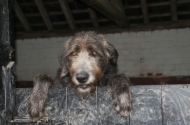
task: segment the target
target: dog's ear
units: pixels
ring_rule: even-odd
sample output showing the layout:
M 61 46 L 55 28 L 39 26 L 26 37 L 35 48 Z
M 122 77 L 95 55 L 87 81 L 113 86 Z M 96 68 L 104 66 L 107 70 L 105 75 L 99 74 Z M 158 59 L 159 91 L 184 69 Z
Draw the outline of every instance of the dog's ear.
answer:
M 106 54 L 108 58 L 109 63 L 114 66 L 117 66 L 118 53 L 116 49 L 115 49 L 113 45 L 108 42 L 107 41 L 103 35 L 99 34 L 98 36 L 101 38 L 103 45 L 106 51 Z
M 108 57 L 109 63 L 114 66 L 117 66 L 118 53 L 116 49 L 115 49 L 113 45 L 107 42 L 106 49 L 107 52 L 106 53 Z
M 61 69 L 60 76 L 61 78 L 67 75 L 68 73 L 68 69 L 66 60 L 65 55 L 65 51 L 62 51 L 58 56 L 58 61 L 60 65 Z

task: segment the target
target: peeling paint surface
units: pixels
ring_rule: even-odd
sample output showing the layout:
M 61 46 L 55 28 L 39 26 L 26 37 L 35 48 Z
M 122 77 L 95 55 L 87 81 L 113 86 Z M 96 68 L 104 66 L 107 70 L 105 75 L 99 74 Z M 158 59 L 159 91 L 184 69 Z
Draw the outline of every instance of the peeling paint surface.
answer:
M 97 102 L 98 111 L 99 113 L 98 117 L 99 121 L 98 119 L 100 125 L 128 125 L 129 123 L 129 117 L 126 117 L 126 118 L 119 116 L 121 115 L 117 113 L 113 108 L 112 99 L 110 95 L 111 95 L 111 89 L 108 87 L 98 87 L 97 94 L 98 95 Z
M 82 101 L 76 96 L 76 92 L 74 88 L 69 88 L 68 91 L 68 101 L 69 117 L 69 124 L 72 125 L 82 125 L 80 124 L 87 125 L 96 125 L 97 119 L 97 112 L 96 101 L 96 97 L 95 93 L 91 94 L 91 95 L 88 100 L 84 101 Z
M 164 85 L 163 88 L 163 92 L 162 96 L 163 102 L 163 116 L 164 120 L 163 124 L 166 125 L 190 125 L 190 89 L 189 85 L 173 85 L 175 86 Z
M 130 87 L 132 94 L 132 102 L 133 108 L 130 116 L 125 118 L 120 116 L 113 108 L 111 95 L 111 91 L 109 87 L 97 87 L 96 91 L 91 96 L 88 100 L 82 101 L 77 97 L 76 92 L 74 88 L 51 88 L 49 91 L 49 97 L 46 106 L 46 114 L 44 118 L 48 118 L 50 124 L 57 125 L 190 125 L 190 90 L 188 85 L 150 85 L 148 86 L 132 86 Z M 16 116 L 21 118 L 28 117 L 27 108 L 27 100 L 33 89 L 26 89 L 16 88 Z
M 161 105 L 161 86 L 157 85 L 159 86 L 154 85 L 156 86 L 133 86 L 131 87 L 132 93 L 132 102 L 133 108 L 130 117 L 130 125 L 161 125 L 162 123 Z
M 48 117 L 48 121 L 49 119 L 53 124 L 55 120 L 56 122 L 56 124 L 66 124 L 67 119 L 67 115 L 66 98 L 66 94 L 65 88 L 60 89 L 54 88 L 53 88 L 49 90 L 49 94 L 47 102 L 45 108 L 46 112 L 45 117 Z M 24 89 L 25 88 L 21 89 L 16 89 L 16 102 L 17 100 L 16 107 L 16 116 L 19 117 L 28 117 L 29 119 L 28 110 L 28 99 L 31 93 L 32 93 L 32 89 L 30 88 Z
M 74 88 L 60 88 L 62 89 L 55 88 L 51 88 L 49 91 L 49 97 L 46 106 L 46 113 L 45 117 L 48 117 L 49 121 L 54 124 L 59 124 L 80 125 L 98 125 L 96 124 L 105 125 L 124 125 L 122 124 L 128 125 L 129 123 L 129 117 L 125 118 L 121 117 L 117 112 L 116 113 L 112 106 L 112 101 L 110 91 L 112 90 L 108 87 L 97 87 L 95 93 L 92 93 L 88 100 L 84 101 L 81 101 L 76 94 L 76 92 Z M 25 88 L 18 88 L 20 89 L 16 89 L 16 108 L 15 106 L 16 111 L 15 113 L 17 118 L 25 118 L 25 117 L 29 118 L 29 116 L 27 112 L 28 108 L 28 100 L 29 96 L 32 92 L 32 88 L 23 89 Z

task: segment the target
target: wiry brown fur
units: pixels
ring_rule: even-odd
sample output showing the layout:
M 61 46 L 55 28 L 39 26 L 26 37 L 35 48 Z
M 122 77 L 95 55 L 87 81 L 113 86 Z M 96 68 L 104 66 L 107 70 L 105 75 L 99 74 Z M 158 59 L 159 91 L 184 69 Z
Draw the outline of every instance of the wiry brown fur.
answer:
M 79 98 L 83 100 L 87 99 L 94 90 L 96 85 L 105 85 L 109 84 L 111 85 L 114 108 L 117 111 L 123 116 L 128 116 L 131 109 L 131 98 L 129 90 L 129 81 L 124 74 L 117 74 L 117 62 L 118 54 L 116 49 L 109 43 L 108 43 L 103 35 L 92 32 L 81 32 L 76 34 L 72 37 L 65 43 L 65 47 L 63 51 L 58 55 L 58 60 L 60 64 L 60 68 L 56 77 L 54 80 L 54 85 L 59 84 L 66 86 L 71 85 L 76 88 L 77 94 Z M 47 97 L 48 89 L 52 81 L 47 75 L 41 75 L 34 80 L 35 84 L 33 91 L 29 100 L 29 114 L 31 118 L 35 121 L 42 117 L 44 113 L 44 105 L 46 101 Z M 44 80 L 40 79 L 46 79 Z
M 53 82 L 52 78 L 45 74 L 41 74 L 41 75 L 36 76 L 33 81 L 34 82 L 34 86 L 33 91 L 30 97 L 28 103 L 29 101 L 28 106 L 28 112 L 33 121 L 36 121 L 44 115 L 45 111 L 44 106 L 47 99 L 48 90 L 49 88 L 53 83 Z

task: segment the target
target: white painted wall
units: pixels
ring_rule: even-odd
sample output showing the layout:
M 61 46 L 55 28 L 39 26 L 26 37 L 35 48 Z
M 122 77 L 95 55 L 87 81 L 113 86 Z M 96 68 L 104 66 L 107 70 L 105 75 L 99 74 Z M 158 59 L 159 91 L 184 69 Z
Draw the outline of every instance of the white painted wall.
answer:
M 106 34 L 107 40 L 115 46 L 119 53 L 119 60 L 118 64 L 119 68 L 119 71 L 125 73 L 129 76 L 134 77 L 140 77 L 138 76 L 146 77 L 149 73 L 156 77 L 156 74 L 160 73 L 164 76 L 185 76 L 190 75 L 190 31 L 189 27 L 184 29 L 158 30 L 154 31 L 138 32 L 127 32 L 111 34 Z M 51 75 L 51 76 L 55 76 L 57 68 L 59 67 L 57 60 L 57 55 L 63 48 L 64 43 L 69 37 L 58 37 L 56 38 L 44 38 L 32 39 L 16 40 L 16 55 L 17 59 L 16 64 L 16 72 L 18 80 L 32 80 L 35 75 L 39 73 L 45 72 Z

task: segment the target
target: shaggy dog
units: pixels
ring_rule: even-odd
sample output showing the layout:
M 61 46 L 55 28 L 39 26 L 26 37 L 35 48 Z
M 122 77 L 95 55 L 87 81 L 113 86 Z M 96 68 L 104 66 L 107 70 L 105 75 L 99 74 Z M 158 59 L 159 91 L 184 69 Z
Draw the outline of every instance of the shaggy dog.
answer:
M 82 100 L 86 100 L 95 89 L 95 85 L 109 85 L 111 86 L 113 102 L 114 109 L 118 112 L 123 116 L 128 116 L 130 112 L 131 108 L 131 96 L 129 90 L 129 81 L 127 77 L 123 74 L 117 74 L 117 62 L 118 54 L 116 49 L 109 43 L 107 41 L 103 35 L 95 33 L 96 32 L 81 32 L 76 34 L 72 37 L 65 43 L 65 47 L 63 51 L 59 54 L 58 59 L 60 65 L 60 69 L 55 79 L 53 81 L 48 75 L 44 74 L 39 75 L 34 78 L 34 86 L 33 91 L 29 99 L 28 110 L 30 117 L 35 121 L 41 118 L 44 114 L 44 106 L 46 101 L 48 97 L 48 90 L 50 86 L 62 83 L 63 86 L 67 86 L 71 83 L 76 89 L 78 97 Z

